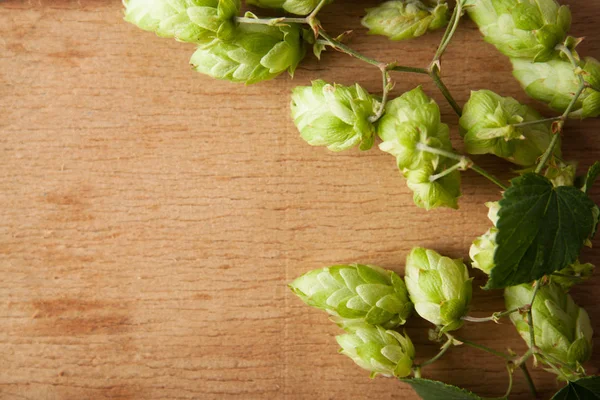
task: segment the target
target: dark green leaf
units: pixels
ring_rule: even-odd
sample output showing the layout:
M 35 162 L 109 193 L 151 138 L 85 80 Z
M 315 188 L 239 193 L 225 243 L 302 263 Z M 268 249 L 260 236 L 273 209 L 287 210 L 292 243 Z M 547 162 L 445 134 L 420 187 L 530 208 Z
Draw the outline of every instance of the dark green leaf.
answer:
M 531 282 L 545 275 L 559 270 L 573 263 L 578 257 L 582 247 L 592 234 L 595 223 L 593 209 L 596 205 L 580 190 L 571 186 L 562 186 L 555 188 L 547 178 L 534 173 L 527 173 L 511 181 L 512 185 L 505 193 L 500 203 L 497 240 L 498 245 L 494 255 L 494 265 L 486 289 L 496 289 Z
M 417 378 L 410 379 L 400 379 L 404 382 L 408 383 L 423 400 L 482 400 L 482 398 L 468 391 L 439 381 Z
M 591 377 L 586 377 L 573 382 L 570 382 L 563 388 L 553 396 L 551 400 L 600 400 L 600 376 L 593 376 Z
M 589 169 L 583 186 L 582 189 L 585 193 L 589 193 L 589 191 L 600 174 L 600 162 L 596 161 Z

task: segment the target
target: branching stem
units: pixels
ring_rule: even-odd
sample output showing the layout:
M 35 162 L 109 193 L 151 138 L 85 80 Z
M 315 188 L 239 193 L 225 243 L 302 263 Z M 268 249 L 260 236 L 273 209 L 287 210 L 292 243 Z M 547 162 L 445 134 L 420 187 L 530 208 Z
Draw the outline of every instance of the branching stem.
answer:
M 441 348 L 438 354 L 435 355 L 435 356 L 428 360 L 418 365 L 418 368 L 421 368 L 425 366 L 429 365 L 433 363 L 442 357 L 448 350 L 452 345 L 454 339 L 452 336 L 448 335 L 448 339 Z
M 466 345 L 486 352 L 504 359 L 507 361 L 511 361 L 512 357 L 509 355 L 502 352 L 497 351 L 488 347 L 471 341 L 455 337 L 456 340 Z
M 462 317 L 463 320 L 471 322 L 488 322 L 490 321 L 497 322 L 503 317 L 508 316 L 516 312 L 520 312 L 529 311 L 529 305 L 525 306 L 516 308 L 502 312 L 498 312 L 493 314 L 489 317 L 485 317 L 481 318 L 466 316 Z

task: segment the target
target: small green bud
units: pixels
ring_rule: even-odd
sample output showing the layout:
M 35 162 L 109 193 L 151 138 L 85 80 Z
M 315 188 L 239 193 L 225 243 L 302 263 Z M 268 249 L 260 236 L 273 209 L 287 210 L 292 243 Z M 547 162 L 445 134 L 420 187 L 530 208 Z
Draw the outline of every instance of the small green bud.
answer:
M 494 227 L 488 230 L 485 234 L 476 239 L 471 246 L 469 254 L 472 261 L 472 267 L 479 269 L 488 275 L 490 274 L 492 269 L 494 266 L 494 255 L 497 247 L 496 238 L 498 230 Z
M 207 47 L 199 48 L 193 55 L 190 61 L 196 70 L 215 78 L 250 84 L 273 78 L 287 70 L 292 77 L 297 66 L 305 54 L 305 49 L 299 26 L 294 24 L 282 26 L 272 26 L 257 24 L 240 24 L 235 30 L 234 36 L 228 41 L 217 40 Z
M 561 270 L 557 271 L 557 274 L 552 274 L 550 277 L 552 282 L 560 286 L 564 291 L 568 291 L 574 285 L 588 279 L 592 274 L 595 266 L 589 263 L 581 264 L 578 259 L 577 261 Z
M 421 145 L 447 151 L 452 151 L 448 126 L 441 122 L 439 107 L 435 102 L 425 94 L 421 88 L 417 87 L 386 104 L 386 112 L 378 123 L 377 132 L 383 142 L 379 145 L 380 149 L 396 157 L 397 165 L 406 178 L 409 188 L 413 190 L 415 203 L 419 206 L 428 209 L 444 206 L 454 208 L 458 207 L 457 202 L 460 192 L 460 173 L 456 170 L 439 178 L 431 178 L 452 166 L 456 161 L 447 158 L 421 149 Z
M 158 36 L 174 38 L 180 41 L 196 43 L 203 45 L 209 44 L 216 38 L 225 40 L 229 39 L 235 27 L 235 17 L 240 11 L 240 0 L 124 0 L 125 10 L 125 20 L 136 25 L 143 30 L 155 32 Z
M 539 61 L 547 61 L 558 53 L 554 48 L 566 39 L 571 22 L 571 14 L 568 6 L 561 6 L 554 0 L 467 0 L 466 7 L 470 17 L 478 26 L 486 41 L 494 45 L 497 49 L 508 57 L 523 58 Z
M 358 264 L 339 265 L 311 271 L 300 277 L 290 284 L 292 291 L 302 299 L 308 305 L 325 310 L 335 317 L 334 321 L 343 327 L 349 322 L 362 322 L 374 325 L 381 325 L 387 328 L 393 328 L 405 323 L 413 308 L 404 281 L 396 273 L 374 266 Z
M 298 15 L 306 15 L 310 14 L 319 3 L 319 0 L 247 0 L 247 4 L 263 8 L 282 9 L 290 13 Z M 326 4 L 330 3 L 334 0 L 329 0 Z
M 341 348 L 340 353 L 350 357 L 358 366 L 371 372 L 371 377 L 381 374 L 385 376 L 392 376 L 400 378 L 410 375 L 415 355 L 415 349 L 409 337 L 392 330 L 386 330 L 380 326 L 374 326 L 367 324 L 354 326 L 354 332 L 335 337 Z
M 373 8 L 367 9 L 367 14 L 362 20 L 362 25 L 369 28 L 369 34 L 374 34 L 387 36 L 392 40 L 402 40 L 415 38 L 421 36 L 427 32 L 440 28 L 446 25 L 448 21 L 448 5 L 444 2 L 438 2 L 435 7 L 429 7 L 420 0 L 391 0 L 383 3 Z
M 485 204 L 488 208 L 488 219 L 493 223 L 494 227 L 496 226 L 499 218 L 498 215 L 500 208 L 499 202 L 497 201 L 495 202 L 486 202 Z
M 585 88 L 569 115 L 572 118 L 581 118 L 596 117 L 600 115 L 600 76 L 600 63 L 595 59 L 588 57 L 580 62 L 580 67 L 576 71 L 570 62 L 558 58 L 554 58 L 546 62 L 531 62 L 525 59 L 511 59 L 513 66 L 513 74 L 531 98 L 547 103 L 552 109 L 562 112 L 566 110 L 578 89 L 580 83 L 577 74 L 581 75 L 589 86 Z
M 560 161 L 555 164 L 550 165 L 546 171 L 545 175 L 552 183 L 554 187 L 565 186 L 573 186 L 576 176 L 576 169 L 577 163 L 573 162 L 565 163 Z
M 422 248 L 414 248 L 407 257 L 405 272 L 405 281 L 411 299 L 414 304 L 416 312 L 423 318 L 442 328 L 443 333 L 458 329 L 462 326 L 463 322 L 461 318 L 467 313 L 472 294 L 472 280 L 468 275 L 467 268 L 461 260 L 455 260 L 445 257 L 434 251 Z
M 540 120 L 544 118 L 532 108 L 521 104 L 511 97 L 502 97 L 489 90 L 472 91 L 469 101 L 465 104 L 463 113 L 460 119 L 461 134 L 464 140 L 466 151 L 471 154 L 494 154 L 518 165 L 525 166 L 535 165 L 538 159 L 546 150 L 553 136 L 549 124 L 543 123 L 518 127 L 514 125 Z M 558 154 L 561 146 L 556 146 Z
M 587 312 L 582 308 L 575 304 L 572 298 L 557 284 L 551 283 L 540 288 L 535 298 L 532 308 L 532 312 L 535 340 L 536 345 L 544 354 L 548 354 L 574 369 L 582 371 L 581 365 L 591 357 L 593 330 Z M 523 307 L 529 304 L 533 295 L 533 288 L 531 284 L 525 284 L 505 289 L 504 295 L 507 309 Z M 510 317 L 522 338 L 530 347 L 530 337 L 529 326 L 524 316 L 519 313 L 512 313 Z M 571 370 L 564 369 L 567 376 L 571 375 Z
M 374 125 L 369 121 L 369 117 L 375 114 L 380 105 L 371 95 L 358 84 L 348 87 L 336 84 L 331 85 L 322 80 L 312 81 L 312 86 L 297 87 L 293 90 L 291 103 L 292 117 L 303 139 L 313 146 L 326 146 L 333 151 L 342 151 L 358 145 L 363 150 L 369 149 L 373 145 Z

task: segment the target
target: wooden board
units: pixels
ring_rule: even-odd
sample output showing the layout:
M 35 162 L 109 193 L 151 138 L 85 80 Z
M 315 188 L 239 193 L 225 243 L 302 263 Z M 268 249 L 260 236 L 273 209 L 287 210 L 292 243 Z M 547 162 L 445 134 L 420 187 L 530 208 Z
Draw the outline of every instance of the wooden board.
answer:
M 307 270 L 340 262 L 368 262 L 401 272 L 409 249 L 419 244 L 454 257 L 467 257 L 470 242 L 489 227 L 483 202 L 499 198 L 498 189 L 472 172 L 465 173 L 460 210 L 423 211 L 412 204 L 412 197 L 390 156 L 379 151 L 334 153 L 304 144 L 289 118 L 290 89 L 318 78 L 350 85 L 357 80 L 372 93 L 381 90 L 377 69 L 330 50 L 319 64 L 310 54 L 291 80 L 286 77 L 248 87 L 213 80 L 192 71 L 187 63 L 194 47 L 157 37 L 124 22 L 119 1 L 4 0 L 0 10 L 0 399 L 280 399 L 415 399 L 407 385 L 385 378 L 373 379 L 337 352 L 334 336 L 340 332 L 321 312 L 308 308 L 290 293 L 285 284 Z M 443 62 L 443 77 L 459 102 L 464 104 L 471 89 L 487 88 L 531 104 L 548 116 L 553 113 L 528 99 L 512 77 L 508 60 L 482 41 L 473 23 L 462 24 Z M 367 37 L 359 22 L 364 8 L 377 2 L 339 1 L 322 12 L 322 22 L 332 34 L 355 28 L 351 46 L 378 59 L 425 67 L 441 37 L 440 31 L 416 41 L 393 43 L 382 37 Z M 426 376 L 461 385 L 486 396 L 501 396 L 506 386 L 505 366 L 490 355 L 459 347 L 425 372 Z M 568 159 L 578 159 L 582 170 L 600 157 L 600 121 L 569 122 L 563 151 Z M 581 53 L 600 57 L 600 5 L 595 1 L 572 0 L 573 32 L 586 38 Z M 509 323 L 498 325 L 468 325 L 459 334 L 499 350 L 508 347 L 520 352 L 526 347 Z M 419 84 L 440 103 L 445 121 L 451 126 L 454 145 L 460 150 L 456 116 L 426 77 L 395 73 L 395 96 Z M 573 290 L 576 301 L 585 306 L 600 333 L 599 276 Z M 427 341 L 428 323 L 413 317 L 408 328 L 422 361 L 436 353 L 436 346 Z M 475 291 L 472 315 L 483 316 L 502 309 L 502 293 Z M 506 180 L 510 166 L 491 157 L 477 157 L 478 162 Z M 536 370 L 533 377 L 547 399 L 557 386 L 551 375 Z M 517 374 L 514 399 L 528 399 L 525 381 Z M 583 260 L 600 264 L 600 252 L 596 248 L 584 251 Z M 588 371 L 599 371 L 600 351 L 596 351 Z M 485 282 L 478 273 L 476 287 Z

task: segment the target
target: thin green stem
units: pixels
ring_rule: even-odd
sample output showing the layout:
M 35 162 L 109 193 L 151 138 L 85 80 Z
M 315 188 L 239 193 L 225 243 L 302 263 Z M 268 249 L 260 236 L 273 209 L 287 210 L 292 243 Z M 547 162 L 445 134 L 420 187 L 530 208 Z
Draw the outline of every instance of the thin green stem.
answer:
M 521 367 L 520 366 L 523 364 L 534 354 L 534 350 L 530 349 L 520 357 L 517 359 L 513 361 L 515 366 Z
M 357 52 L 351 48 L 333 38 L 323 30 L 320 30 L 319 33 L 320 36 L 327 41 L 330 46 L 337 50 L 345 53 L 360 60 L 380 68 L 380 66 L 385 64 Z
M 306 18 L 289 18 L 285 17 L 275 18 L 262 18 L 240 17 L 236 17 L 236 21 L 239 23 L 252 24 L 272 25 L 277 25 L 289 23 L 295 23 L 302 24 L 307 23 Z
M 419 368 L 429 365 L 433 363 L 442 357 L 448 350 L 452 345 L 453 339 L 454 338 L 448 335 L 448 339 L 441 348 L 438 354 L 433 357 L 430 359 L 418 365 Z
M 519 367 L 523 373 L 525 377 L 528 384 L 529 389 L 531 392 L 533 396 L 537 398 L 538 395 L 537 390 L 528 369 L 526 364 L 522 363 Z
M 542 119 L 534 121 L 530 121 L 516 124 L 511 125 L 514 127 L 517 128 L 533 125 L 542 124 L 549 122 L 553 122 L 561 119 L 560 115 L 559 117 L 554 117 Z
M 528 311 L 528 321 L 530 337 L 530 349 L 536 349 L 535 340 L 535 336 L 533 320 L 533 307 L 535 299 L 541 285 L 541 281 L 539 278 L 535 283 L 535 285 L 531 301 L 530 302 L 530 307 Z
M 423 74 L 429 75 L 429 71 L 425 68 L 411 67 L 394 65 L 394 63 L 391 63 L 388 69 L 390 71 L 405 72 Z
M 551 368 L 557 375 L 561 377 L 565 380 L 567 381 L 569 380 L 565 373 L 563 372 L 552 362 L 543 354 L 538 354 L 538 356 L 542 358 L 543 362 Z
M 459 162 L 437 174 L 429 176 L 429 180 L 430 182 L 434 182 L 439 179 L 440 179 L 449 174 L 455 171 L 461 169 L 465 170 L 464 169 L 466 165 L 461 162 Z
M 501 318 L 507 316 L 516 312 L 528 311 L 529 306 L 525 307 L 520 307 L 509 310 L 503 312 L 499 312 L 493 313 L 490 317 L 476 318 L 478 317 L 463 316 L 462 319 L 466 321 L 473 322 L 487 322 L 492 321 L 497 322 Z
M 486 352 L 491 354 L 502 358 L 508 361 L 512 360 L 512 357 L 509 355 L 495 350 L 483 345 L 467 340 L 456 337 L 455 338 L 456 340 L 466 345 Z
M 369 119 L 370 122 L 375 122 L 380 119 L 384 112 L 390 90 L 394 87 L 386 67 L 382 68 L 382 69 L 382 78 L 383 86 L 382 99 L 378 110 L 375 115 L 371 116 Z
M 317 5 L 315 8 L 306 18 L 307 23 L 313 27 L 313 25 L 317 15 L 327 2 L 327 0 L 321 0 Z
M 483 169 L 474 164 L 472 160 L 467 157 L 462 155 L 428 146 L 422 143 L 418 143 L 415 147 L 419 150 L 435 154 L 444 156 L 448 158 L 456 160 L 465 164 L 469 168 L 483 176 L 500 187 L 501 189 L 505 190 L 508 188 L 504 185 L 496 178 Z
M 565 123 L 571 111 L 576 104 L 586 87 L 586 82 L 581 74 L 577 74 L 579 81 L 579 87 L 562 115 L 557 122 L 557 128 L 554 133 L 554 135 L 548 147 L 544 153 L 539 164 L 537 166 L 535 172 L 539 174 L 545 166 L 552 155 L 552 154 L 557 143 Z M 566 55 L 575 69 L 579 67 L 577 61 L 570 50 L 565 45 L 558 45 L 556 48 Z
M 505 396 L 504 394 L 504 398 L 508 398 L 512 390 L 513 382 L 513 370 L 512 372 L 510 363 L 506 363 L 506 366 L 509 378 L 509 384 Z
M 463 0 L 457 0 L 457 2 L 451 18 L 450 23 L 445 33 L 441 43 L 436 52 L 433 59 L 432 64 L 437 64 L 448 46 L 452 38 L 456 31 L 462 16 Z
M 462 116 L 462 110 L 461 108 L 453 97 L 448 89 L 443 82 L 439 74 L 439 69 L 437 65 L 432 67 L 429 73 L 430 76 L 433 80 L 435 84 L 444 96 L 455 112 L 459 117 Z

